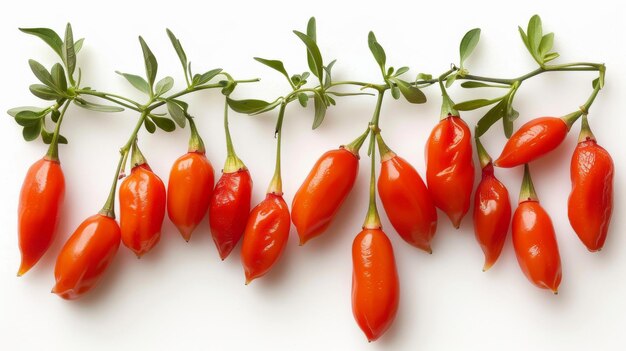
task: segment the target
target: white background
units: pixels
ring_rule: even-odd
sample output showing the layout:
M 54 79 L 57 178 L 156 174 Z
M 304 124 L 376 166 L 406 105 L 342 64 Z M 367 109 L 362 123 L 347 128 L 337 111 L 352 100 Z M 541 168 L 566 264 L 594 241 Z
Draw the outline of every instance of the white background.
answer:
M 626 57 L 622 38 L 626 30 L 617 2 L 500 2 L 411 2 L 407 5 L 384 2 L 290 2 L 285 4 L 224 2 L 190 2 L 180 1 L 142 5 L 129 1 L 85 2 L 44 2 L 24 1 L 5 3 L 0 19 L 3 44 L 0 110 L 42 103 L 28 93 L 28 85 L 35 83 L 26 60 L 32 57 L 50 67 L 57 57 L 40 40 L 18 32 L 17 27 L 48 26 L 60 31 L 71 20 L 76 38 L 87 37 L 79 59 L 85 85 L 140 98 L 114 70 L 143 73 L 143 62 L 136 36 L 143 35 L 159 59 L 160 76 L 173 75 L 181 89 L 180 65 L 164 31 L 169 26 L 180 38 L 197 72 L 220 66 L 238 78 L 262 77 L 262 83 L 239 87 L 234 97 L 272 99 L 289 89 L 281 76 L 252 60 L 253 56 L 283 59 L 291 74 L 307 69 L 304 46 L 290 31 L 304 28 L 310 15 L 317 16 L 319 45 L 327 62 L 336 57 L 335 78 L 379 82 L 379 73 L 366 45 L 367 31 L 375 30 L 392 66 L 410 65 L 412 75 L 421 72 L 439 74 L 458 58 L 458 42 L 469 28 L 482 27 L 481 42 L 466 66 L 475 74 L 513 78 L 536 67 L 520 40 L 516 25 L 525 25 L 532 14 L 541 13 L 546 31 L 556 31 L 555 48 L 563 55 L 559 62 L 600 61 L 608 64 L 607 83 L 593 107 L 589 120 L 600 143 L 612 153 L 616 165 L 614 218 L 604 251 L 590 255 L 568 225 L 566 205 L 570 187 L 568 167 L 578 131 L 577 124 L 561 147 L 531 166 L 540 200 L 553 219 L 561 251 L 564 277 L 558 297 L 532 286 L 519 270 L 509 238 L 498 263 L 487 273 L 481 272 L 483 255 L 475 241 L 469 216 L 457 232 L 441 212 L 432 257 L 403 243 L 383 215 L 384 226 L 393 243 L 401 282 L 401 306 L 393 327 L 377 342 L 369 345 L 353 319 L 350 300 L 352 239 L 359 231 L 367 206 L 367 158 L 363 158 L 358 182 L 327 234 L 299 248 L 294 229 L 283 258 L 268 275 L 246 287 L 237 249 L 225 262 L 220 262 L 205 220 L 187 245 L 166 218 L 161 243 L 140 262 L 123 246 L 98 287 L 79 301 L 67 302 L 51 294 L 54 259 L 64 241 L 84 218 L 99 211 L 106 197 L 119 153 L 137 118 L 134 113 L 104 114 L 71 107 L 62 129 L 70 144 L 59 149 L 68 187 L 57 239 L 42 261 L 22 279 L 14 277 L 19 264 L 16 229 L 16 212 L 19 189 L 27 168 L 47 151 L 41 142 L 24 143 L 20 128 L 7 116 L 1 119 L 0 136 L 2 150 L 0 220 L 4 229 L 0 238 L 0 349 L 136 349 L 290 350 L 295 349 L 361 350 L 546 350 L 625 349 L 626 285 L 626 224 L 623 218 L 625 169 L 623 100 Z M 283 172 L 285 196 L 288 203 L 316 159 L 325 151 L 351 140 L 363 130 L 375 106 L 373 97 L 340 98 L 319 130 L 311 131 L 312 109 L 289 106 L 284 128 Z M 391 147 L 424 174 L 423 143 L 438 118 L 440 100 L 436 87 L 427 88 L 428 104 L 417 106 L 386 98 L 380 124 Z M 541 115 L 559 116 L 575 110 L 590 94 L 592 73 L 554 74 L 540 76 L 523 84 L 515 101 L 522 122 Z M 230 116 L 236 150 L 249 167 L 255 182 L 253 203 L 260 201 L 273 172 L 275 111 L 258 117 Z M 221 115 L 223 99 L 217 90 L 188 97 L 216 171 L 221 168 L 225 154 Z M 166 181 L 172 162 L 186 151 L 188 129 L 170 133 L 140 134 L 141 145 L 154 171 Z M 497 174 L 516 200 L 522 169 L 498 170 Z M 497 154 L 504 141 L 499 123 L 483 141 L 492 154 Z M 450 93 L 458 101 L 490 93 L 454 87 Z M 463 114 L 472 126 L 484 111 Z

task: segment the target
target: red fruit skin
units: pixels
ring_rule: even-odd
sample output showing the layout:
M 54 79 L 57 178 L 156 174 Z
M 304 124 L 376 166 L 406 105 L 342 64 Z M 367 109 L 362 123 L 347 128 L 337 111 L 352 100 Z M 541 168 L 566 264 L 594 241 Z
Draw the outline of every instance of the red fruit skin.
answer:
M 430 243 L 435 234 L 437 226 L 437 212 L 429 191 L 417 171 L 405 160 L 394 154 L 391 158 L 382 161 L 378 184 L 378 191 L 385 211 L 393 227 L 404 240 L 411 245 L 432 254 Z
M 70 300 L 77 299 L 95 286 L 117 253 L 121 240 L 120 228 L 114 219 L 104 215 L 98 214 L 88 218 L 81 223 L 62 248 L 57 259 L 55 269 L 55 277 L 56 283 L 52 292 L 65 299 Z
M 251 204 L 251 198 L 253 183 L 249 172 L 246 168 L 235 172 L 223 173 L 216 185 L 211 197 L 209 213 L 209 220 L 212 236 L 222 260 L 226 258 L 237 244 L 244 232 L 250 212 Z
M 578 143 L 572 158 L 570 171 L 572 187 L 568 202 L 568 217 L 573 229 L 589 251 L 593 252 L 601 250 L 605 242 L 611 218 L 613 207 L 613 191 L 614 163 L 609 153 L 594 140 L 589 140 Z
M 489 163 L 482 169 L 482 178 L 476 190 L 474 197 L 474 209 L 473 213 L 474 231 L 476 239 L 480 245 L 485 257 L 483 271 L 488 270 L 497 260 L 501 253 L 504 244 L 511 220 L 512 209 L 508 192 L 506 188 L 494 175 L 493 165 Z
M 354 316 L 358 324 L 370 342 L 376 340 L 386 332 L 393 322 L 397 313 L 399 302 L 399 282 L 392 245 L 385 233 L 379 229 L 364 229 L 355 237 L 352 248 L 353 269 L 352 284 L 352 307 Z
M 565 122 L 561 118 L 551 117 L 540 117 L 532 120 L 521 126 L 511 137 L 506 143 L 500 156 L 493 164 L 499 167 L 508 168 L 514 167 L 528 163 L 550 152 L 560 145 L 565 138 L 568 132 L 568 128 Z
M 455 228 L 459 227 L 462 219 L 469 209 L 474 180 L 474 171 L 471 133 L 466 123 L 459 116 L 450 116 L 440 121 L 431 133 L 426 145 L 426 161 L 427 165 L 426 180 L 435 205 L 447 214 Z
M 65 191 L 65 182 L 64 175 L 59 162 L 44 158 L 34 163 L 29 169 L 26 175 L 21 189 L 18 208 L 18 241 L 21 254 L 21 261 L 18 276 L 23 275 L 38 262 L 50 246 L 54 239 Z
M 292 203 L 292 220 L 299 236 L 301 245 L 324 232 L 329 226 L 353 187 L 358 173 L 358 156 L 344 148 L 328 151 L 320 157 L 296 193 Z
M 528 279 L 539 288 L 552 290 L 556 295 L 562 277 L 560 256 L 553 226 L 550 217 L 537 201 L 528 200 L 519 204 L 513 216 L 512 229 L 513 243 L 519 265 Z
M 242 247 L 241 257 L 246 279 L 246 284 L 249 284 L 252 280 L 265 275 L 278 260 L 282 254 L 288 240 L 290 227 L 290 216 L 288 208 L 282 196 L 277 194 L 269 193 L 264 200 L 255 207 L 251 212 L 245 229 Z
M 208 210 L 214 183 L 214 174 L 213 167 L 203 152 L 188 152 L 175 161 L 170 173 L 168 185 L 167 202 L 167 209 L 169 218 L 175 225 L 185 240 L 188 242 L 193 231 L 202 220 Z
M 120 211 L 120 225 L 122 242 L 139 257 L 151 250 L 160 240 L 162 223 L 164 218 L 166 205 L 166 190 L 162 181 L 150 168 L 146 163 L 132 168 L 130 175 L 121 183 L 119 191 Z

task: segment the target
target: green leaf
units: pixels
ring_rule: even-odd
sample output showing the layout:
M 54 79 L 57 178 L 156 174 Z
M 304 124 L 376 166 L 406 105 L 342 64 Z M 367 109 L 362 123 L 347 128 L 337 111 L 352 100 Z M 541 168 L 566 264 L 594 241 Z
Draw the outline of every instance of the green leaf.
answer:
M 527 31 L 528 44 L 532 52 L 533 56 L 536 56 L 542 37 L 543 32 L 541 18 L 537 15 L 533 15 L 529 21 Z
M 75 98 L 74 100 L 74 104 L 80 107 L 90 110 L 100 112 L 108 112 L 106 113 L 121 112 L 125 110 L 122 108 L 117 106 L 103 105 L 87 101 L 79 98 Z
M 76 66 L 76 52 L 74 46 L 74 42 L 72 28 L 69 22 L 66 27 L 65 38 L 62 47 L 63 58 L 67 68 L 69 77 L 73 76 Z
M 174 84 L 174 81 L 172 77 L 168 76 L 164 78 L 157 82 L 155 90 L 155 94 L 156 96 L 160 96 L 171 90 Z
M 44 113 L 26 110 L 20 112 L 15 115 L 15 119 L 18 124 L 22 126 L 29 126 L 40 122 L 40 120 L 44 117 Z
M 179 127 L 184 128 L 186 124 L 185 107 L 179 105 L 176 100 L 167 100 L 166 104 L 167 106 L 168 112 L 172 118 L 179 126 Z
M 187 57 L 185 51 L 184 51 L 180 42 L 173 33 L 170 29 L 166 29 L 167 34 L 176 52 L 183 67 L 183 69 L 187 74 L 187 67 L 188 69 L 187 62 Z
M 400 99 L 401 93 L 399 89 L 396 85 L 391 85 L 391 87 L 390 89 L 392 97 L 396 100 Z
M 297 96 L 300 104 L 301 106 L 306 108 L 307 107 L 307 103 L 309 98 L 307 94 L 305 93 L 299 93 Z
M 309 66 L 312 72 L 320 81 L 322 84 L 323 76 L 323 60 L 319 49 L 315 41 L 310 37 L 298 31 L 293 31 L 304 43 L 310 56 L 311 56 L 312 64 Z
M 528 51 L 532 54 L 532 51 L 530 46 L 529 45 L 528 38 L 526 34 L 523 29 L 519 26 L 518 25 L 518 29 L 522 40 Z
M 307 36 L 313 40 L 315 43 L 317 39 L 316 32 L 316 22 L 315 17 L 311 17 L 308 22 L 307 25 Z M 315 69 L 316 65 L 315 60 L 310 52 L 307 49 L 307 63 L 309 67 L 309 69 L 313 72 Z
M 395 76 L 397 77 L 409 71 L 410 68 L 405 66 L 401 67 L 396 71 Z
M 279 72 L 285 76 L 288 80 L 290 79 L 282 61 L 278 60 L 271 60 L 258 57 L 254 57 L 255 60 Z
M 51 29 L 47 28 L 19 28 L 19 30 L 25 33 L 36 36 L 43 40 L 47 44 L 62 58 L 63 57 L 62 52 L 62 48 L 63 42 L 57 33 Z
M 473 81 L 466 81 L 461 84 L 461 87 L 466 88 L 483 88 L 487 87 L 494 88 L 510 88 L 510 86 L 509 85 L 491 84 L 481 82 Z
M 315 129 L 319 127 L 323 121 L 325 117 L 327 107 L 321 96 L 316 92 L 314 96 L 314 111 L 315 109 L 314 120 L 312 125 L 312 129 Z
M 51 118 L 54 123 L 57 123 L 60 117 L 60 111 L 57 109 L 51 111 Z
M 507 139 L 511 137 L 513 133 L 513 122 L 509 120 L 506 118 L 502 118 L 503 123 L 503 127 L 505 135 Z
M 501 118 L 503 117 L 504 112 L 504 108 L 506 104 L 505 100 L 502 100 L 488 111 L 477 123 L 476 128 L 476 137 L 480 137 L 495 123 Z
M 22 106 L 20 107 L 16 107 L 11 109 L 7 111 L 8 112 L 6 113 L 15 118 L 19 112 L 28 111 L 35 113 L 43 113 L 46 109 L 38 107 L 30 106 Z
M 150 119 L 146 118 L 144 120 L 144 126 L 149 133 L 152 134 L 156 131 L 156 126 Z
M 153 88 L 158 69 L 158 64 L 156 58 L 144 40 L 140 35 L 139 40 L 141 45 L 144 58 L 146 74 L 147 80 L 149 84 L 150 88 Z
M 548 54 L 543 57 L 543 61 L 544 63 L 548 63 L 548 62 L 553 60 L 559 57 L 560 55 L 558 53 L 554 52 Z
M 386 55 L 384 50 L 382 46 L 378 43 L 374 33 L 371 30 L 368 35 L 368 45 L 370 50 L 379 66 L 383 72 L 386 62 Z
M 228 96 L 233 92 L 237 84 L 238 83 L 236 83 L 232 81 L 226 81 L 226 83 L 222 89 L 221 92 L 223 95 Z
M 488 106 L 502 100 L 504 98 L 502 97 L 494 99 L 489 100 L 487 99 L 479 99 L 466 101 L 455 105 L 454 108 L 457 110 L 464 111 L 468 111 L 473 110 L 487 106 Z
M 49 132 L 44 128 L 41 128 L 41 135 L 42 139 L 45 144 L 50 144 L 52 141 L 53 137 L 53 133 Z M 64 136 L 60 135 L 58 137 L 58 143 L 61 144 L 66 144 L 68 143 L 67 139 Z
M 51 74 L 54 85 L 60 89 L 61 91 L 66 92 L 68 87 L 65 75 L 65 72 L 61 64 L 57 63 L 52 67 L 51 72 Z
M 170 132 L 175 131 L 176 127 L 175 123 L 171 119 L 163 117 L 159 117 L 154 115 L 150 115 L 151 120 L 161 129 L 166 132 Z
M 116 71 L 116 73 L 122 76 L 134 87 L 140 91 L 146 94 L 150 94 L 150 88 L 147 81 L 143 78 L 137 75 Z
M 45 85 L 39 84 L 34 84 L 29 87 L 29 89 L 32 94 L 44 100 L 48 100 L 51 101 L 59 99 L 64 97 Z
M 222 72 L 222 68 L 217 68 L 204 73 L 204 74 L 200 75 L 196 74 L 193 79 L 193 85 L 198 86 L 202 85 L 209 82 L 212 79 L 220 73 Z
M 78 40 L 74 43 L 74 50 L 76 54 L 78 54 L 82 48 L 84 43 L 85 38 L 82 38 Z
M 60 88 L 56 85 L 52 76 L 44 66 L 34 60 L 30 59 L 28 62 L 33 73 L 40 82 L 44 84 L 58 93 L 61 93 Z
M 415 104 L 420 104 L 426 102 L 426 97 L 421 90 L 414 86 L 412 86 L 407 82 L 398 78 L 390 78 L 397 86 L 402 94 L 408 102 Z
M 42 124 L 41 120 L 37 123 L 35 123 L 31 125 L 25 126 L 22 131 L 23 137 L 26 141 L 32 141 L 38 138 L 43 124 Z
M 253 99 L 239 100 L 235 100 L 227 97 L 227 101 L 230 108 L 237 112 L 245 114 L 251 114 L 264 109 L 271 105 L 271 103 L 261 100 Z
M 332 81 L 332 77 L 331 72 L 333 67 L 336 62 L 336 60 L 332 60 L 328 65 L 324 67 L 324 69 L 326 73 L 326 78 L 324 84 L 325 88 L 329 88 L 331 85 Z
M 264 113 L 272 110 L 281 104 L 283 100 L 280 98 L 277 99 L 264 108 L 261 109 L 250 114 L 252 116 Z
M 466 33 L 463 38 L 460 44 L 460 65 L 462 69 L 465 61 L 471 54 L 479 42 L 481 30 L 480 28 L 474 28 Z
M 549 53 L 553 46 L 554 37 L 554 33 L 549 33 L 545 35 L 544 35 L 541 40 L 538 49 L 539 56 L 543 57 L 547 54 Z
M 449 75 L 446 79 L 446 85 L 445 83 L 446 88 L 448 88 L 453 85 L 457 78 L 457 73 Z

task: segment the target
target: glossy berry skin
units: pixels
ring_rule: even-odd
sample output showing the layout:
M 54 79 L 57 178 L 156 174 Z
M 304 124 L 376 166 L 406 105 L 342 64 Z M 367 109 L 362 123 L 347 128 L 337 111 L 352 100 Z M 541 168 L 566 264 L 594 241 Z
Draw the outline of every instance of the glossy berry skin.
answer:
M 252 188 L 253 184 L 249 171 L 245 168 L 234 172 L 223 173 L 216 185 L 211 197 L 209 213 L 209 219 L 212 236 L 222 260 L 227 257 L 239 241 L 244 232 L 250 212 Z
M 123 244 L 133 251 L 139 258 L 154 247 L 160 241 L 162 223 L 165 215 L 166 199 L 166 190 L 162 181 L 150 168 L 146 163 L 132 168 L 130 175 L 121 183 L 119 191 L 121 236 Z
M 282 196 L 277 194 L 269 193 L 263 201 L 253 208 L 248 219 L 244 234 L 241 255 L 242 262 L 244 269 L 247 284 L 253 280 L 266 274 L 278 260 L 282 254 L 288 240 L 290 228 L 290 216 L 288 208 Z
M 593 252 L 601 249 L 605 243 L 613 208 L 613 188 L 614 166 L 612 158 L 606 150 L 597 144 L 596 140 L 587 140 L 579 143 L 576 148 L 572 158 L 570 171 L 572 187 L 568 202 L 568 217 L 573 229 L 588 250 Z
M 21 264 L 17 276 L 23 275 L 36 264 L 48 249 L 54 239 L 59 216 L 65 193 L 65 182 L 64 175 L 59 162 L 44 158 L 32 164 L 26 175 L 21 189 L 18 208 L 18 240 L 21 253 Z
M 202 220 L 208 209 L 214 183 L 214 174 L 213 167 L 203 152 L 189 152 L 175 161 L 170 173 L 168 185 L 167 204 L 168 215 L 186 241 L 190 239 L 193 231 Z
M 300 245 L 323 233 L 328 227 L 353 187 L 358 173 L 358 156 L 344 148 L 328 151 L 320 157 L 294 196 L 292 207 L 292 220 L 300 238 Z
M 391 326 L 398 310 L 399 298 L 399 283 L 393 250 L 390 240 L 381 229 L 364 229 L 355 237 L 352 248 L 353 269 L 352 284 L 352 307 L 354 316 L 358 324 L 370 342 L 378 339 Z
M 462 219 L 469 209 L 474 180 L 474 171 L 471 133 L 466 123 L 459 116 L 450 116 L 440 121 L 431 133 L 426 145 L 426 157 L 427 167 L 426 180 L 435 205 L 447 214 L 455 228 L 459 227 Z
M 52 292 L 65 299 L 72 300 L 80 297 L 95 286 L 117 253 L 121 239 L 120 228 L 114 218 L 98 214 L 88 218 L 81 223 L 62 248 L 56 261 L 55 274 L 56 283 Z
M 521 126 L 511 137 L 505 145 L 501 154 L 494 164 L 499 167 L 510 168 L 528 163 L 548 153 L 560 145 L 567 135 L 568 127 L 563 119 L 554 117 L 540 117 L 532 120 Z
M 483 270 L 486 271 L 496 262 L 502 250 L 510 224 L 512 211 L 509 194 L 506 188 L 494 175 L 493 165 L 489 163 L 482 170 L 482 178 L 478 186 L 474 195 L 474 206 L 473 215 L 474 231 L 476 239 L 480 245 L 485 257 Z
M 432 252 L 430 243 L 436 231 L 437 225 L 437 213 L 431 195 L 419 174 L 407 161 L 393 153 L 383 157 L 378 183 L 378 192 L 387 215 L 394 228 L 403 239 L 411 245 L 430 253 Z
M 512 224 L 512 233 L 513 243 L 519 265 L 526 276 L 537 287 L 551 290 L 556 294 L 562 277 L 560 255 L 552 222 L 549 216 L 537 201 L 529 200 L 520 203 L 514 214 Z

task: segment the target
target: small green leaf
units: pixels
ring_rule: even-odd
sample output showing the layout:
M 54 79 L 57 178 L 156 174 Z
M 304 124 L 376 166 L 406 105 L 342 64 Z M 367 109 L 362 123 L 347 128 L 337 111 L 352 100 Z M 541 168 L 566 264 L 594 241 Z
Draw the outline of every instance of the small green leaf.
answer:
M 503 127 L 505 135 L 507 139 L 511 137 L 513 133 L 513 122 L 509 120 L 506 118 L 502 118 L 503 123 Z
M 38 107 L 30 106 L 22 106 L 20 107 L 16 107 L 11 109 L 7 111 L 8 112 L 6 113 L 15 118 L 17 114 L 24 111 L 28 111 L 39 114 L 39 113 L 43 113 L 46 109 Z
M 374 33 L 371 30 L 368 35 L 368 45 L 370 50 L 379 66 L 383 72 L 386 62 L 386 55 L 384 50 L 382 46 L 378 43 Z
M 33 111 L 25 110 L 16 114 L 15 119 L 18 124 L 22 126 L 29 126 L 40 122 L 40 121 L 44 116 L 44 114 L 40 112 L 38 113 Z
M 529 21 L 527 30 L 527 34 L 528 44 L 534 56 L 538 53 L 538 49 L 541 41 L 543 32 L 541 18 L 537 15 L 533 15 Z
M 271 105 L 271 103 L 261 100 L 253 99 L 239 100 L 235 100 L 227 97 L 227 101 L 230 108 L 237 112 L 245 114 L 251 114 L 262 110 Z
M 168 76 L 164 78 L 157 82 L 155 90 L 155 94 L 156 96 L 160 96 L 171 90 L 174 84 L 174 81 L 172 77 Z
M 71 77 L 73 76 L 76 66 L 76 52 L 74 46 L 74 42 L 72 28 L 69 22 L 66 27 L 65 38 L 62 47 L 63 59 L 66 65 L 68 72 L 68 76 Z
M 487 87 L 494 88 L 510 88 L 510 86 L 508 85 L 494 84 L 490 84 L 481 82 L 473 81 L 466 81 L 461 84 L 461 87 L 466 88 L 483 88 Z
M 461 68 L 463 68 L 465 60 L 469 57 L 479 42 L 481 30 L 480 28 L 474 28 L 466 33 L 463 38 L 460 44 L 460 64 Z
M 554 52 L 548 54 L 543 57 L 543 62 L 546 63 L 547 63 L 559 57 L 560 55 L 558 53 Z
M 532 51 L 529 44 L 527 35 L 526 34 L 523 29 L 519 26 L 518 25 L 518 30 L 520 34 L 522 40 L 528 51 L 532 54 Z
M 396 100 L 397 100 L 400 98 L 401 94 L 400 89 L 395 85 L 391 85 L 391 87 L 390 89 L 392 97 Z
M 61 64 L 57 63 L 52 67 L 51 72 L 51 74 L 54 85 L 64 92 L 67 91 L 67 83 L 65 75 L 65 72 Z
M 32 94 L 44 100 L 48 100 L 51 101 L 63 98 L 63 96 L 62 96 L 50 88 L 45 85 L 39 84 L 34 84 L 29 87 L 29 89 Z
M 54 123 L 57 123 L 60 117 L 60 111 L 57 109 L 51 111 L 51 118 Z
M 84 40 L 86 39 L 82 38 L 78 40 L 74 43 L 74 49 L 76 54 L 78 54 L 81 50 L 83 46 L 84 42 Z
M 554 33 L 549 33 L 545 35 L 541 39 L 538 50 L 539 56 L 543 57 L 547 54 L 549 53 L 553 46 L 554 37 Z
M 147 81 L 143 78 L 137 75 L 116 71 L 116 73 L 122 76 L 134 87 L 140 91 L 146 94 L 150 94 L 150 88 Z
M 156 58 L 144 40 L 140 35 L 139 40 L 141 45 L 145 63 L 146 77 L 151 89 L 153 87 L 156 77 L 158 69 L 158 64 Z
M 254 57 L 255 60 L 281 73 L 282 74 L 289 80 L 289 76 L 286 70 L 282 61 L 278 60 L 271 60 L 258 57 Z
M 402 94 L 408 102 L 415 104 L 420 104 L 426 102 L 426 97 L 421 90 L 414 86 L 411 86 L 409 83 L 398 78 L 390 78 L 397 86 Z
M 592 88 L 595 89 L 597 88 L 599 82 L 599 78 L 597 78 L 592 81 Z M 11 114 L 11 110 L 10 109 L 8 113 Z
M 306 108 L 307 107 L 307 103 L 309 98 L 307 94 L 303 93 L 299 93 L 297 96 L 300 104 L 301 106 Z
M 391 77 L 395 69 L 393 68 L 395 67 L 388 67 L 387 71 L 386 76 Z
M 324 84 L 325 88 L 329 88 L 331 86 L 332 80 L 332 74 L 331 76 L 332 69 L 335 63 L 336 63 L 336 59 L 332 61 L 328 64 L 328 65 L 324 67 L 324 69 L 326 73 L 326 78 Z
M 454 108 L 461 111 L 468 111 L 473 110 L 487 106 L 488 106 L 497 102 L 501 101 L 504 97 L 500 97 L 498 98 L 489 100 L 487 99 L 479 99 L 466 101 L 455 105 Z
M 156 125 L 151 121 L 147 118 L 145 118 L 144 121 L 144 126 L 149 133 L 152 134 L 156 131 Z
M 477 123 L 476 128 L 476 137 L 480 137 L 495 123 L 501 118 L 503 117 L 504 109 L 506 103 L 505 100 L 502 100 L 488 111 Z
M 222 89 L 221 92 L 223 95 L 228 96 L 233 92 L 236 87 L 237 83 L 236 83 L 232 81 L 226 81 L 226 83 Z
M 150 115 L 151 120 L 161 129 L 166 132 L 170 132 L 175 131 L 176 127 L 175 123 L 171 119 L 163 117 L 159 117 L 154 115 Z
M 307 50 L 311 57 L 312 63 L 310 68 L 312 72 L 320 81 L 322 84 L 323 76 L 323 60 L 319 49 L 315 41 L 311 38 L 303 33 L 297 31 L 293 31 L 304 43 L 307 48 Z
M 62 52 L 62 48 L 63 42 L 57 33 L 51 29 L 47 28 L 19 28 L 19 30 L 25 33 L 36 36 L 43 40 L 47 44 L 62 58 L 63 57 Z
M 193 79 L 193 85 L 195 86 L 199 86 L 203 85 L 208 82 L 220 73 L 222 72 L 222 68 L 217 68 L 204 73 L 204 74 L 200 75 L 196 74 Z
M 187 57 L 185 51 L 184 51 L 180 42 L 173 33 L 170 29 L 166 29 L 167 34 L 177 54 L 185 72 L 186 74 L 187 70 Z
M 315 17 L 311 17 L 308 22 L 307 25 L 307 36 L 313 40 L 315 43 L 317 39 L 316 32 L 316 22 Z M 314 71 L 316 66 L 315 60 L 310 52 L 307 49 L 307 63 L 311 71 Z
M 25 126 L 22 131 L 23 137 L 26 141 L 32 141 L 38 138 L 40 134 L 41 130 L 43 124 L 42 124 L 41 120 L 37 123 L 35 123 L 31 125 Z
M 60 88 L 56 85 L 52 76 L 44 66 L 34 60 L 30 59 L 29 62 L 30 67 L 33 73 L 40 82 L 44 84 L 58 93 L 61 93 Z
M 261 109 L 250 114 L 250 116 L 252 116 L 264 113 L 272 110 L 281 104 L 283 100 L 280 98 L 277 99 L 264 108 Z
M 403 66 L 398 69 L 395 74 L 396 77 L 400 76 L 405 73 L 409 71 L 410 68 L 405 66 Z
M 446 85 L 445 83 L 446 88 L 448 88 L 452 86 L 456 80 L 457 78 L 457 73 L 449 75 L 446 79 Z
M 103 105 L 87 101 L 80 98 L 75 98 L 74 100 L 74 104 L 80 107 L 90 110 L 100 112 L 108 112 L 106 113 L 121 112 L 125 110 L 122 108 L 117 106 Z
M 311 129 L 315 129 L 319 127 L 323 121 L 326 113 L 327 107 L 321 96 L 317 93 L 315 93 L 314 98 L 314 109 L 315 111 L 313 124 Z
M 52 141 L 54 134 L 50 132 L 48 132 L 45 128 L 41 128 L 41 135 L 42 139 L 45 144 L 50 144 Z M 66 144 L 68 143 L 67 139 L 63 136 L 59 134 L 57 141 L 60 144 Z
M 179 126 L 179 127 L 184 128 L 186 124 L 186 119 L 184 107 L 180 106 L 177 102 L 179 101 L 173 100 L 167 100 L 166 104 L 167 106 L 168 112 L 172 118 Z

